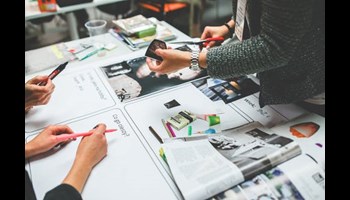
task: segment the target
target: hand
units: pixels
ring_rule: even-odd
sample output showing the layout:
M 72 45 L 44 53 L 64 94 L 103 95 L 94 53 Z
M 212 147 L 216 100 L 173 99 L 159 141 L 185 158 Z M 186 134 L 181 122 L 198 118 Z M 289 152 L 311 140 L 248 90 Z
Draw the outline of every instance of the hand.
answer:
M 56 139 L 56 135 L 63 134 L 70 134 L 74 132 L 67 126 L 65 125 L 51 125 L 53 126 L 49 126 L 46 128 L 41 132 L 32 140 L 26 144 L 25 145 L 25 157 L 28 158 L 45 152 L 51 149 L 55 146 L 61 142 Z M 65 142 L 69 142 L 71 140 L 69 140 Z
M 49 101 L 54 90 L 55 86 L 52 82 L 48 77 L 49 76 L 37 76 L 26 82 L 25 87 L 25 110 L 26 112 L 30 110 L 33 106 L 42 105 L 46 105 Z M 36 85 L 41 82 L 44 81 L 48 83 L 44 86 L 40 86 Z
M 157 49 L 155 52 L 157 55 L 162 57 L 164 61 L 157 61 L 155 64 L 150 58 L 146 57 L 146 62 L 148 66 L 151 71 L 156 72 L 156 75 L 159 76 L 159 74 L 165 74 L 169 73 L 174 72 L 183 68 L 190 66 L 191 53 L 183 51 L 170 49 Z
M 224 25 L 222 26 L 206 26 L 201 36 L 201 39 L 204 39 L 212 37 L 217 37 L 221 36 L 225 38 L 227 38 L 227 36 L 229 32 L 229 30 Z M 219 43 L 214 41 L 210 41 L 206 46 L 206 48 L 208 48 L 221 44 L 221 42 Z
M 94 132 L 89 136 L 87 136 L 83 137 L 78 147 L 76 154 L 75 163 L 84 167 L 92 169 L 95 165 L 107 155 L 107 143 L 105 135 L 106 125 L 104 124 L 100 124 L 94 129 L 90 131 Z
M 81 141 L 78 147 L 73 165 L 70 170 L 66 177 L 63 181 L 63 183 L 68 184 L 72 186 L 81 193 L 88 178 L 94 166 L 99 162 L 106 156 L 107 152 L 107 143 L 106 138 L 104 134 L 106 129 L 106 124 L 99 124 L 96 128 L 92 130 L 93 133 L 89 136 L 85 136 Z

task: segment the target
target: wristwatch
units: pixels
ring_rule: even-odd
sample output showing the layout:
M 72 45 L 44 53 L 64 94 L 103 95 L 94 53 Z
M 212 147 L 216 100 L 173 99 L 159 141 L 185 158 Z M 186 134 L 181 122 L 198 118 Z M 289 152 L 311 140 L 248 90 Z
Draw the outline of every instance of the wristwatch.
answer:
M 194 71 L 201 71 L 201 69 L 199 65 L 199 50 L 193 50 L 191 53 L 191 64 L 190 69 Z

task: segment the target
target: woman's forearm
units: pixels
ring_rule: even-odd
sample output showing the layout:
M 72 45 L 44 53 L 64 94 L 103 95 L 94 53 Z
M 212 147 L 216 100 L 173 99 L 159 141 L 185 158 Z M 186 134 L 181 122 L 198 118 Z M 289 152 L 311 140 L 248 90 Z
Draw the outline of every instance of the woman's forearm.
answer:
M 72 167 L 67 175 L 63 181 L 63 183 L 68 184 L 72 186 L 78 191 L 81 193 L 90 174 L 92 169 L 92 167 L 87 166 L 89 165 L 85 165 L 82 163 L 74 162 Z

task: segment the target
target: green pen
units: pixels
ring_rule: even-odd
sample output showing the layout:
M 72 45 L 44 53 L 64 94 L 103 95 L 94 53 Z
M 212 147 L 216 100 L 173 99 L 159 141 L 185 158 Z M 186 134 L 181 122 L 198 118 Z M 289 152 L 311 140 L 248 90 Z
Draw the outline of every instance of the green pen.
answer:
M 80 59 L 81 60 L 83 60 L 97 53 L 100 49 L 95 49 L 95 50 L 87 54 L 87 55 Z
M 191 136 L 192 134 L 192 126 L 190 124 L 188 127 L 188 136 Z

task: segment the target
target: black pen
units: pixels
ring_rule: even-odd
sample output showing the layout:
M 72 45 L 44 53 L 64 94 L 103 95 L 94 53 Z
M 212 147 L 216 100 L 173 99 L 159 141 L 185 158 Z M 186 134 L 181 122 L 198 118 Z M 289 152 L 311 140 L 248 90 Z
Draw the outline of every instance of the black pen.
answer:
M 56 69 L 49 74 L 48 78 L 52 80 L 60 73 L 63 71 L 68 63 L 68 61 L 64 63 L 59 65 Z M 40 86 L 46 85 L 46 83 L 48 83 L 44 81 L 37 84 Z
M 161 138 L 150 125 L 149 128 L 150 131 L 156 138 L 161 144 L 163 144 L 163 140 Z

